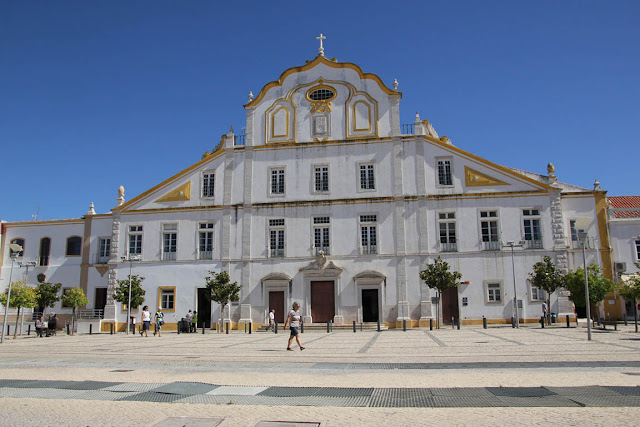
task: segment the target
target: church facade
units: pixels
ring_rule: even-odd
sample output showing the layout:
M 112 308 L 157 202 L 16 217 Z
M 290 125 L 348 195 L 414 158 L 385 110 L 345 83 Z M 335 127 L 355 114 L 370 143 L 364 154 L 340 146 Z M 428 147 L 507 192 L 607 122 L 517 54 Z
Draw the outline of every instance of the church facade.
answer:
M 519 318 L 533 323 L 541 316 L 544 293 L 526 281 L 534 263 L 549 255 L 563 270 L 582 266 L 582 249 L 575 243 L 578 229 L 588 232 L 587 261 L 599 263 L 610 278 L 614 271 L 608 231 L 606 193 L 598 187 L 587 189 L 559 182 L 550 163 L 545 176 L 498 165 L 459 148 L 417 115 L 413 124 L 401 125 L 399 108 L 402 95 L 395 82 L 389 87 L 376 75 L 363 72 L 357 65 L 326 58 L 322 49 L 316 59 L 287 70 L 247 102 L 245 135 L 225 134 L 217 148 L 192 166 L 127 201 L 123 187 L 119 188 L 117 204 L 108 214 L 96 214 L 92 208 L 80 219 L 2 223 L 2 289 L 8 285 L 11 241 L 25 247 L 18 260 L 35 261 L 37 265 L 28 272 L 27 282 L 34 284 L 37 273 L 66 287 L 81 286 L 91 301 L 87 307 L 103 310 L 103 323 L 126 323 L 126 309 L 112 300 L 113 288 L 131 272 L 145 277 L 146 305 L 164 308 L 169 329 L 191 308 L 208 328 L 221 318 L 235 326 L 251 321 L 256 328 L 267 321 L 268 309 L 275 308 L 279 322 L 295 300 L 300 303 L 305 323 L 381 322 L 389 327 L 427 325 L 436 315 L 435 304 L 441 303 L 441 320 L 476 324 L 487 318 L 489 322 L 510 323 L 517 300 Z M 239 300 L 227 306 L 225 314 L 204 298 L 205 277 L 224 270 L 242 286 Z M 418 272 L 439 256 L 462 275 L 461 283 L 438 300 L 436 293 L 421 282 Z M 551 298 L 551 311 L 562 315 L 574 312 L 565 292 L 557 291 Z

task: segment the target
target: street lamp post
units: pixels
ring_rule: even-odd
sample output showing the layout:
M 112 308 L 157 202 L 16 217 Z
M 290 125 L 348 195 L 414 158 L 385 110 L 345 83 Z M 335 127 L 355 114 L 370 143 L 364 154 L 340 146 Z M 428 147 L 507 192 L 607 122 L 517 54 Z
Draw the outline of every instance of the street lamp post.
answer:
M 131 305 L 131 289 L 132 283 L 131 279 L 132 271 L 132 262 L 141 260 L 139 255 L 129 255 L 129 257 L 122 257 L 122 261 L 128 261 L 130 265 L 129 280 L 128 296 L 127 317 L 127 326 L 126 330 L 127 336 L 130 332 L 130 325 L 131 321 L 130 317 Z
M 30 261 L 26 262 L 18 262 L 19 267 L 25 267 L 24 282 L 25 285 L 28 285 L 28 271 L 30 267 L 34 267 L 38 264 L 37 263 L 33 261 Z M 24 310 L 22 310 L 21 320 L 20 327 L 20 334 L 22 335 L 23 331 L 24 321 Z
M 510 241 L 505 244 L 502 244 L 502 247 L 507 247 L 511 248 L 512 268 L 513 273 L 513 277 L 514 299 L 513 297 L 514 315 L 516 328 L 519 328 L 519 316 L 517 302 L 517 292 L 516 281 L 515 268 L 514 247 L 524 247 L 524 242 L 517 243 Z
M 591 329 L 590 303 L 590 298 L 588 282 L 588 275 L 586 259 L 586 249 L 587 239 L 588 233 L 582 230 L 578 230 L 578 239 L 582 246 L 583 256 L 583 260 L 585 280 L 585 290 L 586 308 L 587 324 L 588 336 L 588 340 L 592 340 Z
M 5 308 L 4 318 L 2 330 L 0 338 L 0 343 L 4 343 L 4 339 L 7 322 L 8 316 L 8 308 L 10 303 L 11 289 L 11 284 L 13 267 L 14 263 L 17 258 L 19 254 L 24 249 L 20 245 L 13 243 L 9 245 L 11 253 L 11 267 L 10 272 L 9 283 Z

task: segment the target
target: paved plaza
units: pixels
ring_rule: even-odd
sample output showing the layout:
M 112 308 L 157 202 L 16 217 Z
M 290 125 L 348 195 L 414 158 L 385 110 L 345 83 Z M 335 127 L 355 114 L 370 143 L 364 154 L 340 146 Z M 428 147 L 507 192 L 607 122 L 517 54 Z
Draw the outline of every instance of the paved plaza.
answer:
M 315 425 L 496 425 L 506 423 L 572 425 L 634 424 L 640 414 L 640 334 L 635 334 L 633 325 L 618 327 L 618 331 L 593 329 L 593 340 L 588 343 L 586 328 L 549 327 L 542 329 L 538 326 L 471 328 L 433 330 L 425 329 L 374 331 L 307 331 L 301 336 L 305 350 L 286 351 L 288 333 L 265 333 L 234 331 L 227 335 L 213 332 L 188 334 L 164 333 L 162 337 L 103 333 L 90 335 L 9 338 L 0 348 L 0 417 L 3 425 L 124 425 L 175 426 L 218 425 L 222 426 Z

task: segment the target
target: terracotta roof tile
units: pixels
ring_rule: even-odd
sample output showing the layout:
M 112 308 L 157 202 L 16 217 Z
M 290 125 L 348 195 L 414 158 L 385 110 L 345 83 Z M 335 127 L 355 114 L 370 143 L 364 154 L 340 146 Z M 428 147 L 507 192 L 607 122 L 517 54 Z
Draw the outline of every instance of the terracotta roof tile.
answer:
M 612 208 L 617 209 L 631 208 L 636 209 L 640 209 L 640 196 L 609 196 L 608 200 Z M 640 211 L 618 211 L 614 212 L 614 218 L 640 218 Z

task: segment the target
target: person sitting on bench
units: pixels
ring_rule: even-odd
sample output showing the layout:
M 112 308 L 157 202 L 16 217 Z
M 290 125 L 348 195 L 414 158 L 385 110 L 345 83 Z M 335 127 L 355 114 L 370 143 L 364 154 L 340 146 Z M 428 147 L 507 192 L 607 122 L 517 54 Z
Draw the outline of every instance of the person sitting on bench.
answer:
M 45 327 L 45 323 L 42 316 L 41 316 L 36 320 L 35 324 L 36 332 L 37 336 L 42 337 Z

